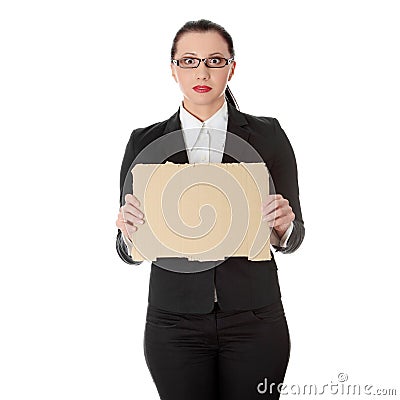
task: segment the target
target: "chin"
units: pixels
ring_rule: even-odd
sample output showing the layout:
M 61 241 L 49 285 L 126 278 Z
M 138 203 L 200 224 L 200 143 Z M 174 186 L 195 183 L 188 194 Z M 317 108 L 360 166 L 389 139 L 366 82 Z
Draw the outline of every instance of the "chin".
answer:
M 194 98 L 189 98 L 189 100 L 192 104 L 199 105 L 203 105 L 203 106 L 207 105 L 211 105 L 218 101 L 220 99 L 218 98 L 212 97 L 208 97 L 204 96 L 203 98 L 199 98 L 200 96 L 199 97 L 192 99 Z

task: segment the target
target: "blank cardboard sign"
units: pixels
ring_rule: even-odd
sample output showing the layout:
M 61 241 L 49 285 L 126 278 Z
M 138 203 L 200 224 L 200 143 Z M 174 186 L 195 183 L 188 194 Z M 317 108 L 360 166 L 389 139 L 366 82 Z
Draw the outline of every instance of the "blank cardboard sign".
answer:
M 145 222 L 133 235 L 133 247 L 131 253 L 133 260 L 138 261 L 148 260 L 152 261 L 164 257 L 183 257 L 190 261 L 206 261 L 223 260 L 229 257 L 244 256 L 253 261 L 270 260 L 270 229 L 268 223 L 262 221 L 261 205 L 270 191 L 268 185 L 269 180 L 268 171 L 264 163 L 210 163 L 178 164 L 167 162 L 163 164 L 136 164 L 131 171 L 133 175 L 133 194 L 138 198 Z

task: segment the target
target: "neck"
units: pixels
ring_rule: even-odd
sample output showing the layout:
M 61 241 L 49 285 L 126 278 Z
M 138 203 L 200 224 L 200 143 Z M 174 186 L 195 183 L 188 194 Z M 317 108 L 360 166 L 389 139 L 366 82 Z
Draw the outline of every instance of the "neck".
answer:
M 183 107 L 191 114 L 203 122 L 210 118 L 213 115 L 223 106 L 225 100 L 223 95 L 222 97 L 212 104 L 194 104 L 190 102 L 185 98 L 183 101 Z

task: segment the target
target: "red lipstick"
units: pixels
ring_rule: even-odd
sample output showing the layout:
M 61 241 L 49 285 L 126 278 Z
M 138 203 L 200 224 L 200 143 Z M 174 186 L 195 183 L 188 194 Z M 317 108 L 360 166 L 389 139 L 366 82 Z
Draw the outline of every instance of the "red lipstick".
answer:
M 204 93 L 208 92 L 213 89 L 212 88 L 207 86 L 202 86 L 198 85 L 198 86 L 193 87 L 193 91 L 194 90 L 199 93 Z

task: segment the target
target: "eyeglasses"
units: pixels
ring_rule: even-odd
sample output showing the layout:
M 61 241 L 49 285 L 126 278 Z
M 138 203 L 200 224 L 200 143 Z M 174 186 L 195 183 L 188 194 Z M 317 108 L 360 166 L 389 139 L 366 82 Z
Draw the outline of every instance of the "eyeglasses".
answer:
M 184 57 L 177 60 L 172 58 L 171 60 L 175 65 L 185 69 L 190 68 L 197 68 L 200 64 L 200 62 L 204 62 L 208 68 L 222 68 L 231 63 L 234 59 L 233 57 L 228 59 L 221 57 L 203 58 L 203 59 L 192 57 Z

